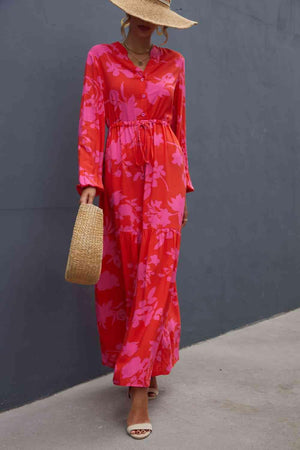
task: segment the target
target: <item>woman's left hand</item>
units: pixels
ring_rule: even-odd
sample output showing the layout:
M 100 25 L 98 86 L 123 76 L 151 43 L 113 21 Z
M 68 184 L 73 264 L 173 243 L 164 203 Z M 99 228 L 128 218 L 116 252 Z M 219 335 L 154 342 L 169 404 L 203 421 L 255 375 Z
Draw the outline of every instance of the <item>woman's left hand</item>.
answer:
M 188 218 L 187 204 L 186 200 L 185 203 L 184 212 L 182 222 L 182 227 L 184 227 L 186 225 Z

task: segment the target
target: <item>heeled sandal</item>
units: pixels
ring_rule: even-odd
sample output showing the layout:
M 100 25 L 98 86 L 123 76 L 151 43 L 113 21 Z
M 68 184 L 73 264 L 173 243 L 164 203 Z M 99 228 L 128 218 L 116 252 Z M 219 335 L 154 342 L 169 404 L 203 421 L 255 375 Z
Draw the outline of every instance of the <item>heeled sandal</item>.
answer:
M 158 394 L 159 394 L 159 390 L 158 387 L 153 387 L 149 386 L 148 388 L 148 397 L 149 399 L 153 399 L 157 398 Z M 153 395 L 149 395 L 150 394 L 155 394 Z M 152 381 L 152 376 L 151 379 Z M 154 376 L 153 378 L 155 378 Z
M 153 399 L 157 398 L 157 397 L 159 393 L 159 389 L 157 388 L 152 387 L 148 387 L 148 399 Z M 128 397 L 131 398 L 130 393 L 130 386 L 128 389 Z M 152 393 L 156 395 L 149 395 L 149 393 Z
M 142 439 L 148 437 L 152 432 L 152 425 L 150 422 L 146 422 L 144 423 L 138 423 L 127 426 L 127 428 L 126 429 L 128 434 L 132 437 L 136 439 Z M 134 430 L 143 430 L 144 432 L 139 434 L 137 433 L 132 433 L 130 432 Z
M 142 439 L 147 437 L 151 434 L 152 430 L 152 425 L 149 421 L 144 423 L 138 423 L 130 425 L 126 427 L 127 432 L 132 438 L 137 439 Z M 130 432 L 134 430 L 143 430 L 144 432 L 139 434 L 137 433 L 132 433 Z M 131 398 L 130 391 L 130 387 L 129 385 L 128 392 L 128 397 Z
M 159 394 L 159 390 L 158 389 L 153 387 L 149 387 L 148 390 L 148 397 L 149 399 L 153 399 L 157 398 L 158 394 Z M 156 395 L 149 395 L 149 393 L 152 393 Z

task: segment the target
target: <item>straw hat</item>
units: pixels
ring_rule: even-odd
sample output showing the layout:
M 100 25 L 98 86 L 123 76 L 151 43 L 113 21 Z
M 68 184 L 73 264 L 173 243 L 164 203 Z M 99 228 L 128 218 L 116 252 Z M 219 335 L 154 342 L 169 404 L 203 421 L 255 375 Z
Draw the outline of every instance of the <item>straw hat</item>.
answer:
M 99 279 L 102 265 L 103 247 L 103 210 L 94 204 L 89 204 L 81 203 L 78 210 L 72 235 L 65 273 L 65 280 L 72 283 L 87 285 L 91 285 L 96 284 Z
M 170 9 L 171 0 L 109 0 L 128 14 L 157 25 L 178 28 L 188 28 L 195 24 L 199 23 L 198 22 L 190 20 L 178 14 Z

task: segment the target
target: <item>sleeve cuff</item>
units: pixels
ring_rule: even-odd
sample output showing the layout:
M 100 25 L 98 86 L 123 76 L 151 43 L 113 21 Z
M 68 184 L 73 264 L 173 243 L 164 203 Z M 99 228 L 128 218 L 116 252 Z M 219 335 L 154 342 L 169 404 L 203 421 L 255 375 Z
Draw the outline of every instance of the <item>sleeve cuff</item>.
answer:
M 87 184 L 83 185 L 81 184 L 77 184 L 76 187 L 76 189 L 79 195 L 81 196 L 83 189 L 87 187 L 92 187 L 96 188 L 96 196 L 100 195 L 100 193 L 104 191 L 104 187 L 103 184 L 99 185 L 95 185 Z

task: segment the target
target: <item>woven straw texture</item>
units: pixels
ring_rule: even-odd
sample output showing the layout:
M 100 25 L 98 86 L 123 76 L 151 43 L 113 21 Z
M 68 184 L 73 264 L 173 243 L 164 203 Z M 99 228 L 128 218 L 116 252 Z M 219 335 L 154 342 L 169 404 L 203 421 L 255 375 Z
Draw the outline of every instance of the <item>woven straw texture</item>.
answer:
M 182 16 L 171 10 L 169 6 L 158 0 L 109 0 L 114 4 L 120 8 L 125 12 L 131 15 L 142 19 L 149 22 L 157 25 L 164 26 L 179 28 L 188 28 L 198 23 L 198 22 L 190 20 Z
M 72 283 L 87 285 L 95 285 L 99 279 L 102 265 L 103 247 L 103 210 L 94 204 L 80 204 L 74 226 L 71 241 L 66 268 L 65 273 L 65 280 Z

